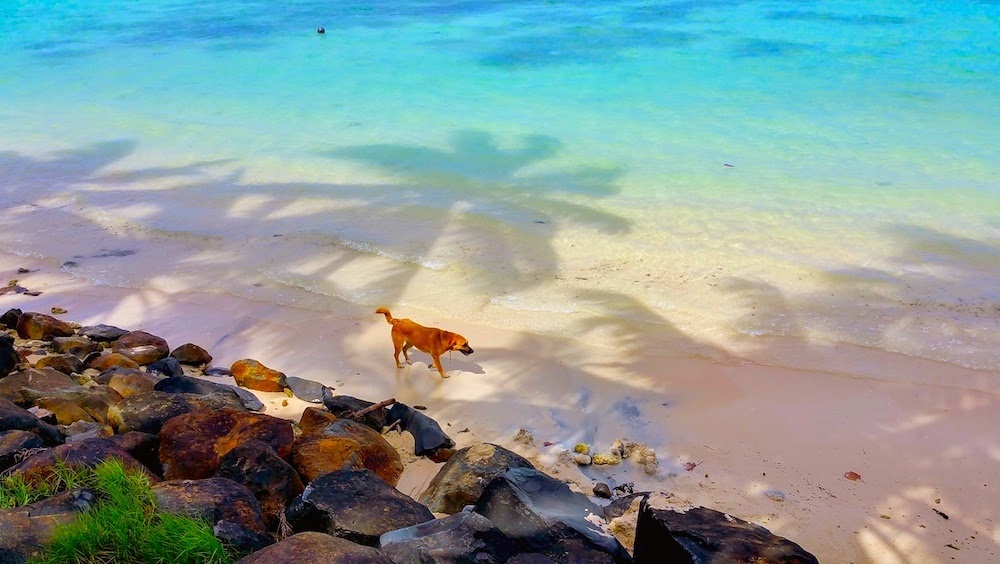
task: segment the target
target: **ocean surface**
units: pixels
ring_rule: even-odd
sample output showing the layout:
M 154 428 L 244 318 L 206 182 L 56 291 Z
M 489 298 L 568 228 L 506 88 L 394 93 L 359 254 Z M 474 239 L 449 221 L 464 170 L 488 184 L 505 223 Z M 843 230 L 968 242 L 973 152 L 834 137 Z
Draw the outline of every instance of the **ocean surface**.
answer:
M 186 292 L 221 292 L 318 311 L 367 316 L 379 304 L 405 317 L 412 308 L 485 324 L 563 335 L 599 346 L 653 350 L 718 359 L 767 359 L 771 338 L 794 338 L 811 347 L 853 344 L 985 370 L 1000 370 L 1000 3 L 994 1 L 821 1 L 297 0 L 6 0 L 0 3 L 0 251 L 44 259 L 95 284 Z

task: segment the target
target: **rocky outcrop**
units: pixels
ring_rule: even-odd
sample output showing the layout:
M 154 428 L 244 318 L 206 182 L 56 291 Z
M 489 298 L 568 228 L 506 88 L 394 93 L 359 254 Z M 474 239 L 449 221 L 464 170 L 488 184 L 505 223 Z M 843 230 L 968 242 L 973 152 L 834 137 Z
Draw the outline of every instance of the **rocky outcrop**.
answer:
M 172 350 L 170 356 L 177 359 L 180 363 L 185 364 L 198 366 L 199 365 L 205 365 L 211 362 L 213 358 L 206 350 L 199 346 L 191 343 L 186 343 Z
M 500 446 L 488 443 L 482 443 L 459 450 L 440 470 L 434 477 L 426 490 L 420 495 L 419 500 L 435 512 L 453 514 L 459 512 L 467 505 L 475 504 L 488 484 L 495 478 L 514 468 L 534 468 L 529 461 L 517 454 Z
M 238 561 L 237 564 L 276 564 L 280 563 L 311 564 L 391 564 L 393 563 L 375 548 L 357 544 L 345 539 L 317 532 L 302 532 L 252 554 Z
M 396 486 L 402 473 L 403 467 L 399 454 L 380 434 L 361 424 L 347 419 L 339 419 L 322 427 L 317 427 L 301 435 L 295 442 L 292 448 L 291 462 L 305 482 L 309 482 L 325 474 L 343 468 L 345 464 L 349 467 L 369 469 L 391 486 Z
M 72 325 L 48 315 L 34 312 L 25 312 L 19 316 L 16 327 L 18 336 L 23 339 L 28 339 L 50 341 L 56 337 L 68 337 L 74 335 L 75 331 Z
M 139 431 L 157 434 L 165 422 L 176 416 L 203 408 L 212 409 L 221 409 L 226 408 L 244 410 L 242 404 L 234 394 L 209 394 L 204 396 L 192 394 L 174 394 L 156 391 L 135 395 L 123 400 L 108 411 L 109 422 L 117 432 Z
M 234 362 L 230 369 L 237 385 L 254 390 L 268 392 L 282 392 L 287 386 L 286 378 L 283 373 L 272 369 L 253 359 L 244 359 Z
M 772 534 L 765 528 L 704 507 L 675 509 L 670 506 L 668 495 L 658 492 L 652 494 L 642 502 L 639 513 L 634 550 L 636 563 L 676 562 L 682 564 L 704 564 L 720 562 L 761 562 L 791 564 L 816 564 L 817 559 L 794 542 Z
M 113 343 L 112 352 L 123 355 L 140 365 L 146 365 L 168 356 L 170 350 L 166 341 L 159 337 L 143 331 L 132 331 L 121 336 Z
M 301 495 L 290 504 L 286 512 L 288 521 L 295 531 L 316 530 L 344 538 L 363 545 L 376 546 L 381 535 L 387 532 L 432 520 L 433 516 L 428 509 L 397 490 L 368 470 L 342 470 L 326 474 L 310 482 Z
M 230 479 L 246 487 L 260 503 L 262 514 L 269 530 L 276 530 L 286 505 L 303 491 L 304 487 L 296 471 L 276 453 L 270 445 L 259 441 L 254 441 L 235 447 L 221 458 L 216 475 Z

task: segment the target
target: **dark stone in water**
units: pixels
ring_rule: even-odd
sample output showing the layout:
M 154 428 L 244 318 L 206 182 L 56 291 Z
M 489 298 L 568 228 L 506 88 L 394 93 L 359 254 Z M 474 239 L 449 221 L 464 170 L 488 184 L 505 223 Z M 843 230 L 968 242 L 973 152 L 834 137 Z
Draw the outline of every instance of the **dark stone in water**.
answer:
M 455 442 L 446 435 L 436 421 L 420 412 L 404 404 L 397 402 L 390 407 L 386 424 L 391 424 L 396 421 L 400 421 L 400 427 L 409 432 L 415 438 L 414 451 L 417 456 L 429 455 L 431 451 L 441 448 L 451 448 L 455 446 Z
M 326 386 L 312 380 L 288 376 L 286 380 L 287 385 L 295 397 L 301 400 L 312 403 L 323 403 L 323 394 Z
M 257 412 L 264 410 L 265 406 L 252 392 L 234 386 L 203 380 L 197 378 L 181 375 L 183 376 L 175 376 L 161 380 L 154 385 L 154 390 L 176 394 L 180 393 L 206 395 L 215 393 L 230 394 L 235 394 L 246 410 Z

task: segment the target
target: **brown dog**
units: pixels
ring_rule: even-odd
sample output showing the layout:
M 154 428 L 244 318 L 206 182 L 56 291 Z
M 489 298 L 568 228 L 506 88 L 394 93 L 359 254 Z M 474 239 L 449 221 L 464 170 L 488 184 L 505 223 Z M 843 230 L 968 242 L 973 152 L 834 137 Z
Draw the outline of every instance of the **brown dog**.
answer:
M 440 359 L 441 354 L 453 350 L 468 355 L 474 352 L 465 338 L 458 334 L 436 328 L 422 326 L 408 319 L 394 319 L 387 308 L 378 308 L 375 313 L 384 315 L 388 323 L 392 325 L 391 336 L 394 347 L 394 358 L 397 368 L 403 368 L 398 356 L 402 353 L 407 364 L 412 364 L 407 351 L 413 347 L 431 356 L 438 371 L 443 378 L 449 377 L 443 369 Z

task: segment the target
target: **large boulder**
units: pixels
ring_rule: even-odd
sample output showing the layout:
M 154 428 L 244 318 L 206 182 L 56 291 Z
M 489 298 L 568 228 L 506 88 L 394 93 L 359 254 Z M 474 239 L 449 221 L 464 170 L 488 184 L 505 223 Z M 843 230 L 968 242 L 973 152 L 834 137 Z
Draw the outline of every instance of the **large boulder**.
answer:
M 260 504 L 262 513 L 269 530 L 276 530 L 286 505 L 303 491 L 304 487 L 295 469 L 281 458 L 270 445 L 260 441 L 252 441 L 235 447 L 221 458 L 216 476 L 227 478 L 241 484 L 251 491 Z
M 6 399 L 0 398 L 0 432 L 4 431 L 21 430 L 30 432 L 39 437 L 45 444 L 50 445 L 61 444 L 63 437 L 57 427 L 40 419 L 32 413 L 18 406 Z
M 218 469 L 220 459 L 234 448 L 252 441 L 259 441 L 269 445 L 282 459 L 290 453 L 294 437 L 292 424 L 289 420 L 231 409 L 209 410 L 205 409 L 182 414 L 167 421 L 161 428 L 159 453 L 166 480 L 207 478 L 214 475 Z
M 389 410 L 387 421 L 390 424 L 398 422 L 401 428 L 411 434 L 414 439 L 414 453 L 418 456 L 428 456 L 434 459 L 434 453 L 446 449 L 450 449 L 455 446 L 455 442 L 443 432 L 440 426 L 435 420 L 404 404 L 396 402 Z
M 291 390 L 294 396 L 299 399 L 311 403 L 322 403 L 323 399 L 323 394 L 326 387 L 318 382 L 311 380 L 292 376 L 288 376 L 286 380 L 287 387 Z
M 170 350 L 166 341 L 162 338 L 143 331 L 133 331 L 123 335 L 117 339 L 112 347 L 112 352 L 121 354 L 141 365 L 146 365 L 168 356 Z
M 14 348 L 12 339 L 6 335 L 0 335 L 0 378 L 4 378 L 17 368 L 21 361 L 20 356 Z
M 170 356 L 177 359 L 181 364 L 196 365 L 205 365 L 211 362 L 213 358 L 205 349 L 197 345 L 190 343 L 186 343 L 171 351 Z
M 29 451 L 42 448 L 45 446 L 40 437 L 29 431 L 17 429 L 0 432 L 0 473 L 19 462 L 19 457 Z
M 109 422 L 117 432 L 140 431 L 157 435 L 165 422 L 176 416 L 203 408 L 212 409 L 221 409 L 226 408 L 244 410 L 242 404 L 234 394 L 210 394 L 206 395 L 184 394 L 176 394 L 154 391 L 135 395 L 125 399 L 109 409 L 108 416 Z
M 453 514 L 459 512 L 467 505 L 475 504 L 488 484 L 495 478 L 514 468 L 534 468 L 530 462 L 516 453 L 497 445 L 488 443 L 481 443 L 460 450 L 442 467 L 431 481 L 427 489 L 420 495 L 419 500 L 435 512 Z
M 367 469 L 331 472 L 312 481 L 305 489 L 286 509 L 287 520 L 295 531 L 314 530 L 331 534 L 365 545 L 376 546 L 380 536 L 386 532 L 432 520 L 433 516 L 427 508 L 398 491 Z
M 204 395 L 215 393 L 235 394 L 246 409 L 250 411 L 263 411 L 265 406 L 252 392 L 238 387 L 187 376 L 176 376 L 159 380 L 154 387 L 155 390 L 173 393 L 186 393 Z
M 19 316 L 16 328 L 19 337 L 23 339 L 40 340 L 50 341 L 56 337 L 67 337 L 76 334 L 73 326 L 66 322 L 57 319 L 49 315 L 33 312 L 25 312 Z
M 308 407 L 303 410 L 298 426 L 303 432 L 308 431 L 317 427 L 324 426 L 338 419 L 337 417 L 325 409 L 317 407 Z
M 600 525 L 606 525 L 600 508 L 583 494 L 572 492 L 566 484 L 531 468 L 515 468 L 490 482 L 475 505 L 475 511 L 488 518 L 501 533 L 519 543 L 523 552 L 537 553 L 560 562 L 569 561 L 604 562 L 630 562 L 631 558 L 621 544 Z
M 270 392 L 282 392 L 287 386 L 286 378 L 283 373 L 267 367 L 258 361 L 251 359 L 242 359 L 233 363 L 230 369 L 235 381 L 239 386 L 259 391 Z
M 345 417 L 351 414 L 363 410 L 373 405 L 375 403 L 350 396 L 342 395 L 334 395 L 332 388 L 325 388 L 323 391 L 323 404 L 328 410 L 339 418 Z M 379 409 L 369 412 L 361 418 L 361 422 L 376 431 L 381 432 L 387 421 L 388 412 L 384 409 Z
M 92 422 L 96 420 L 89 415 L 86 411 L 75 402 L 68 399 L 56 397 L 44 397 L 36 400 L 35 405 L 40 408 L 50 411 L 54 416 L 59 425 L 69 425 L 75 422 L 80 421 Z
M 10 509 L 0 509 L 0 562 L 8 563 L 25 562 L 41 555 L 46 544 L 52 539 L 57 527 L 68 524 L 76 520 L 80 513 L 85 513 L 91 509 L 95 500 L 94 492 L 86 489 L 77 489 L 64 492 L 26 506 Z
M 461 512 L 447 517 L 384 533 L 380 538 L 379 549 L 394 562 L 448 563 L 459 562 L 473 562 L 485 564 L 504 563 L 520 551 L 516 542 L 506 538 L 486 517 L 474 512 Z
M 81 373 L 84 367 L 82 360 L 77 356 L 70 354 L 51 354 L 43 357 L 35 362 L 35 368 L 40 369 L 48 367 L 69 375 Z
M 29 407 L 37 397 L 56 397 L 63 392 L 86 392 L 85 388 L 63 373 L 50 368 L 37 369 L 33 368 L 24 368 L 0 380 L 0 397 L 11 401 L 19 405 Z
M 157 508 L 167 513 L 178 514 L 205 521 L 212 524 L 217 536 L 224 541 L 239 538 L 241 544 L 247 543 L 260 545 L 267 544 L 265 524 L 257 501 L 245 487 L 226 478 L 215 477 L 201 480 L 189 480 L 167 481 L 154 485 L 152 489 Z M 226 535 L 218 535 L 221 530 Z
M 308 531 L 296 534 L 280 542 L 253 553 L 237 562 L 237 564 L 274 564 L 283 563 L 306 564 L 393 564 L 375 548 L 358 544 L 345 539 L 317 532 Z
M 795 543 L 771 533 L 765 528 L 704 507 L 678 509 L 672 508 L 667 494 L 655 492 L 642 502 L 639 513 L 634 550 L 636 563 L 676 562 L 682 564 L 705 564 L 723 562 L 761 562 L 791 564 L 816 564 L 818 560 Z
M 29 483 L 46 480 L 54 476 L 59 466 L 74 468 L 94 468 L 102 461 L 113 458 L 121 461 L 125 467 L 141 472 L 153 482 L 159 481 L 157 477 L 125 451 L 107 439 L 96 438 L 78 442 L 65 444 L 34 454 L 9 469 L 7 473 L 20 475 Z
M 391 486 L 396 486 L 403 471 L 403 465 L 398 453 L 380 434 L 357 422 L 346 419 L 339 419 L 321 427 L 317 427 L 303 433 L 294 443 L 292 449 L 291 462 L 304 480 L 309 482 L 324 474 L 343 468 L 345 464 L 354 468 L 366 468 L 372 471 Z
M 69 337 L 55 337 L 52 341 L 52 347 L 55 352 L 62 354 L 71 354 L 81 359 L 94 352 L 98 352 L 102 350 L 102 345 L 84 336 L 71 336 Z

